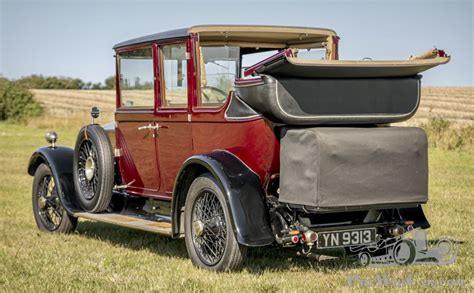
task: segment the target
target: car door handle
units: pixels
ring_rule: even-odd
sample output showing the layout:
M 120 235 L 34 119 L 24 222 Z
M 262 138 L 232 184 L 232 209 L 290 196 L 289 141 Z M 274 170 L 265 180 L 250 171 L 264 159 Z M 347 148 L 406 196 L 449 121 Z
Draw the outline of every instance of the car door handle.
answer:
M 156 130 L 160 128 L 168 128 L 168 126 L 165 126 L 157 124 L 155 125 L 149 124 L 147 125 L 138 127 L 138 130 L 145 130 L 147 129 L 152 130 Z
M 148 125 L 138 127 L 138 130 L 145 130 L 149 129 L 147 130 L 155 129 L 155 128 L 152 124 L 148 124 Z

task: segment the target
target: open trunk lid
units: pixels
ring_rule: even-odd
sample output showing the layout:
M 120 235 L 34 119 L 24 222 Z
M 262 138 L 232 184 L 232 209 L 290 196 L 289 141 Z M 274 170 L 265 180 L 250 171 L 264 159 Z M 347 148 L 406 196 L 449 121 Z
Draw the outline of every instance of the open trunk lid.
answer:
M 270 75 L 274 77 L 285 76 L 285 77 L 316 78 L 373 78 L 414 76 L 433 67 L 449 62 L 450 58 L 443 50 L 434 49 L 426 52 L 418 56 L 413 56 L 406 60 L 323 60 L 301 59 L 296 57 L 291 49 L 286 49 L 246 69 L 243 75 L 261 74 Z

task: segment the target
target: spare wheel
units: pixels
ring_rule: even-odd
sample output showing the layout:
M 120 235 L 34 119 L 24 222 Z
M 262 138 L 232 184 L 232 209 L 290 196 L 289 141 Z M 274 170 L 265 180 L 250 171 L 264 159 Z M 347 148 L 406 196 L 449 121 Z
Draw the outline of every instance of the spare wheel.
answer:
M 73 172 L 74 178 L 74 182 L 79 203 L 84 210 L 90 212 L 99 212 L 103 211 L 109 206 L 112 195 L 112 190 L 114 182 L 114 159 L 111 144 L 104 130 L 100 125 L 92 124 L 83 127 L 78 134 L 75 147 L 74 160 L 74 168 Z

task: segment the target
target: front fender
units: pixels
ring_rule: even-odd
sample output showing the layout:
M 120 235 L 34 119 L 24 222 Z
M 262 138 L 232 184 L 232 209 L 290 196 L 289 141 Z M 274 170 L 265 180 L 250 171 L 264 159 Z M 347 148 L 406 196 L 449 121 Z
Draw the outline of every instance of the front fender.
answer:
M 75 199 L 75 190 L 73 178 L 73 166 L 74 150 L 70 148 L 61 146 L 57 146 L 55 147 L 42 147 L 35 151 L 30 158 L 28 166 L 28 174 L 34 176 L 36 170 L 39 165 L 43 163 L 47 164 L 50 168 L 56 184 L 58 194 L 62 205 L 69 214 L 73 214 L 81 210 Z
M 226 151 L 215 151 L 207 154 L 193 156 L 186 160 L 180 171 L 176 181 L 177 187 L 184 179 L 185 174 L 189 174 L 188 168 L 197 165 L 211 173 L 217 180 L 226 198 L 228 208 L 230 211 L 235 234 L 238 242 L 243 245 L 250 246 L 264 246 L 273 243 L 275 239 L 273 235 L 269 220 L 267 208 L 258 176 L 249 169 L 245 164 L 232 154 Z M 175 188 L 173 196 L 173 207 L 174 215 L 179 214 L 180 208 L 179 204 L 180 200 L 176 198 L 178 188 Z M 179 217 L 173 217 L 175 223 L 179 222 Z M 175 233 L 179 228 L 175 225 L 174 229 Z

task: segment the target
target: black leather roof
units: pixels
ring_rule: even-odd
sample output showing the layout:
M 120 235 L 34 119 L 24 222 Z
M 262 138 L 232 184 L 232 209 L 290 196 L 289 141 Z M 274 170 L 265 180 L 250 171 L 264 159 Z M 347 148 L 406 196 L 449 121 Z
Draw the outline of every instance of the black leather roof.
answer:
M 132 39 L 116 44 L 112 49 L 116 49 L 133 45 L 148 43 L 156 41 L 177 38 L 184 37 L 188 36 L 190 32 L 203 30 L 203 29 L 209 32 L 209 28 L 216 31 L 222 33 L 220 30 L 225 30 L 229 29 L 232 31 L 239 29 L 248 30 L 249 28 L 258 29 L 262 31 L 266 31 L 271 32 L 275 29 L 279 31 L 287 29 L 290 30 L 301 30 L 305 33 L 308 33 L 308 30 L 318 30 L 317 34 L 318 33 L 322 34 L 323 36 L 328 35 L 337 35 L 333 30 L 319 28 L 289 26 L 256 25 L 222 25 L 215 24 L 211 25 L 204 25 L 192 26 L 188 28 L 177 29 L 153 34 L 137 38 Z
M 131 39 L 117 44 L 113 46 L 113 49 L 116 49 L 132 45 L 134 45 L 151 42 L 155 41 L 175 38 L 184 37 L 188 36 L 188 28 L 185 28 L 181 29 L 177 29 L 153 34 L 144 36 L 137 38 Z

